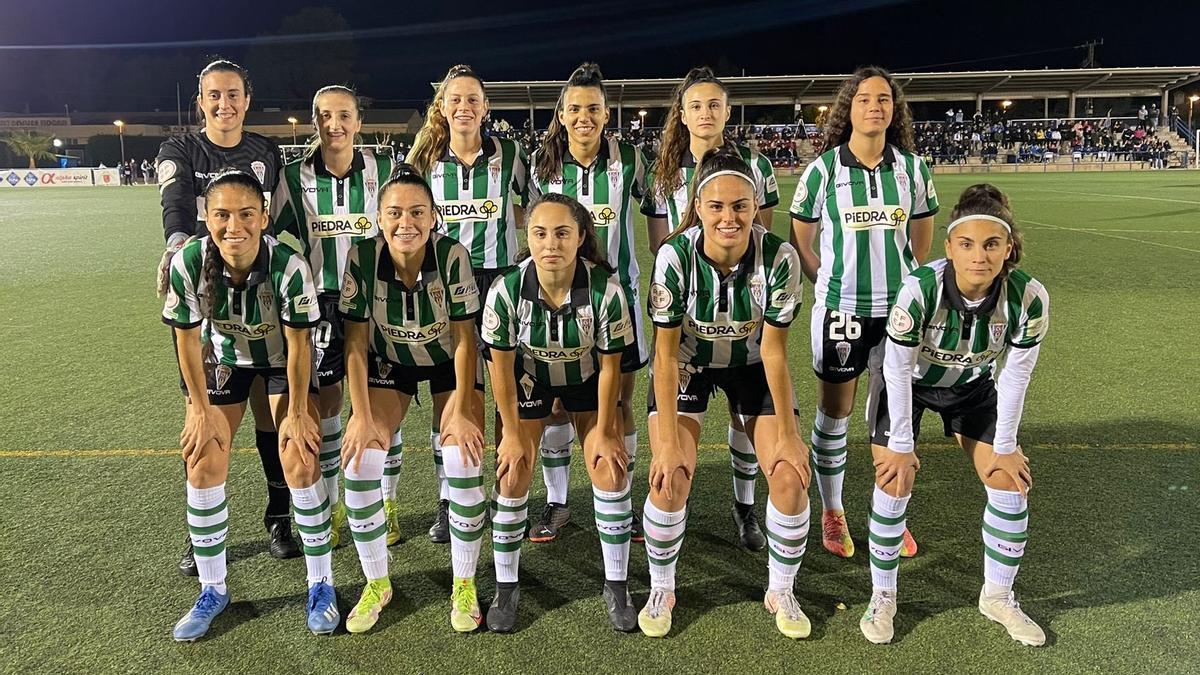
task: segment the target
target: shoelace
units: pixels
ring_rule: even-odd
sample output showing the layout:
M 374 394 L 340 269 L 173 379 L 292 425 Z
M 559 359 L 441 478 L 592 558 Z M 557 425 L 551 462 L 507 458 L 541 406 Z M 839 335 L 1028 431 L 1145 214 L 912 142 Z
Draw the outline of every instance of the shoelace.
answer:
M 364 589 L 364 592 L 355 610 L 357 614 L 360 609 L 364 612 L 370 611 L 370 608 L 380 603 L 382 599 L 379 591 L 374 584 L 368 583 Z
M 1034 622 L 1021 609 L 1018 601 L 1016 600 L 1014 592 L 1010 591 L 1003 598 L 1002 602 L 1005 607 L 1014 613 L 1024 622 L 1031 625 Z
M 647 613 L 652 618 L 657 618 L 663 614 L 668 609 L 668 604 L 669 592 L 662 589 L 653 589 L 649 598 L 647 608 Z
M 895 604 L 895 598 L 881 593 L 877 593 L 873 595 L 865 616 L 867 620 L 873 621 L 876 615 L 880 614 L 885 606 Z
M 825 538 L 835 538 L 841 540 L 845 526 L 845 518 L 841 515 L 832 517 L 826 521 L 823 528 Z
M 787 592 L 777 592 L 775 595 L 777 606 L 777 611 L 782 611 L 788 620 L 798 620 L 802 612 L 798 602 L 793 593 Z
M 218 607 L 220 603 L 216 591 L 206 591 L 201 594 L 196 603 L 194 611 L 199 614 L 206 614 L 215 611 Z
M 475 605 L 473 594 L 470 593 L 468 584 L 464 582 L 456 587 L 453 600 L 456 608 L 460 613 L 472 613 Z

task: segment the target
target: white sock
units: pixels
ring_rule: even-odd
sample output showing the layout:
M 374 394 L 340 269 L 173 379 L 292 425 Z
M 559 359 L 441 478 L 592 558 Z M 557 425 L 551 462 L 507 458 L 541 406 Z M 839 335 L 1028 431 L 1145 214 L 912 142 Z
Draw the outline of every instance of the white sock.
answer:
M 873 589 L 895 591 L 897 586 L 898 567 L 906 522 L 906 509 L 911 496 L 895 497 L 888 494 L 876 485 L 873 493 L 869 525 L 869 540 L 868 545 Z
M 223 595 L 227 594 L 226 581 L 226 539 L 228 531 L 228 507 L 224 483 L 210 488 L 195 488 L 189 482 L 186 487 L 187 503 L 187 520 L 201 587 L 212 587 Z
M 436 475 L 439 486 L 439 500 L 449 500 L 449 488 L 446 480 L 441 443 L 441 436 L 440 432 L 431 432 L 430 437 L 434 458 Z
M 320 468 L 326 491 L 331 505 L 336 505 L 340 499 L 340 493 L 338 483 L 338 478 L 341 462 L 341 442 L 343 434 L 342 420 L 340 415 L 330 418 L 322 419 L 320 423 L 322 438 L 319 459 Z
M 793 590 L 795 577 L 801 565 L 806 548 L 810 517 L 810 511 L 806 499 L 801 512 L 794 515 L 785 515 L 776 508 L 769 497 L 766 512 L 766 530 L 769 549 L 768 564 L 769 580 L 768 589 L 775 591 L 785 590 L 789 591 Z
M 403 435 L 401 429 L 397 429 L 392 437 L 389 449 L 383 465 L 382 487 L 385 500 L 396 500 L 403 460 Z
M 606 581 L 626 581 L 628 574 L 628 563 L 632 524 L 632 505 L 628 485 L 622 492 L 607 492 L 593 486 L 593 500 L 595 523 L 600 540 L 605 569 Z
M 323 480 L 317 480 L 313 485 L 303 488 L 291 488 L 290 492 L 295 516 L 295 520 L 305 557 L 308 586 L 324 581 L 333 586 L 332 564 L 331 560 L 332 552 L 331 511 Z
M 386 545 L 387 528 L 381 483 L 386 452 L 379 448 L 364 449 L 356 468 L 352 465 L 344 467 L 345 477 L 345 492 L 347 519 L 365 577 L 368 581 L 388 577 L 388 557 Z
M 482 485 L 482 466 L 464 464 L 459 447 L 455 445 L 443 447 L 443 464 L 449 489 L 449 519 L 453 573 L 455 578 L 467 578 L 474 577 L 481 544 L 482 528 L 486 506 L 485 495 Z
M 643 527 L 652 588 L 662 588 L 673 592 L 675 588 L 675 575 L 676 565 L 682 546 L 686 525 L 686 510 L 667 512 L 659 510 L 647 496 L 643 512 Z
M 527 520 L 527 508 L 528 492 L 523 496 L 514 498 L 504 497 L 493 489 L 492 510 L 492 527 L 493 555 L 496 573 L 496 581 L 500 583 L 517 583 L 519 575 L 519 564 L 522 542 L 524 538 Z
M 575 439 L 573 425 L 567 424 L 545 426 L 540 446 L 544 480 L 547 491 L 547 503 L 567 504 L 572 444 Z
M 1007 593 L 1011 588 L 1017 575 L 1027 540 L 1028 512 L 1028 501 L 1019 492 L 994 489 L 985 486 L 988 498 L 983 517 L 984 569 L 985 581 L 1004 589 L 1001 593 Z
M 753 505 L 755 501 L 755 486 L 759 468 L 755 452 L 746 433 L 741 430 L 736 430 L 732 425 L 728 427 L 727 437 L 731 464 L 733 472 L 733 487 L 734 499 L 737 503 L 745 505 Z
M 819 409 L 815 413 L 810 439 L 811 443 L 811 459 L 824 510 L 844 510 L 842 503 L 842 491 L 847 455 L 847 444 L 846 439 L 850 417 L 837 418 L 829 417 Z

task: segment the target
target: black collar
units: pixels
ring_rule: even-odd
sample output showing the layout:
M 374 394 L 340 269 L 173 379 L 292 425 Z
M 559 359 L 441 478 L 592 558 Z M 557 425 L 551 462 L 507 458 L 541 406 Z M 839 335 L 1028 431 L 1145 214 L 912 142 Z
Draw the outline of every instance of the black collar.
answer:
M 251 266 L 249 274 L 243 283 L 239 284 L 233 283 L 232 278 L 218 250 L 215 254 L 215 269 L 222 277 L 226 286 L 234 291 L 243 291 L 266 281 L 270 271 L 270 253 L 269 246 L 265 239 L 260 239 L 259 248 L 257 255 Z
M 312 160 L 316 175 L 322 175 L 329 176 L 335 179 L 342 179 L 356 172 L 361 172 L 365 170 L 365 162 L 361 151 L 356 148 L 353 152 L 353 157 L 349 172 L 345 176 L 341 177 L 335 176 L 329 172 L 323 159 L 322 153 L 318 148 L 317 152 L 313 153 Z
M 973 309 L 968 307 L 957 286 L 953 263 L 947 259 L 943 280 L 943 301 L 951 308 L 961 313 L 979 316 L 990 314 L 997 305 L 1003 280 L 1000 275 L 996 278 L 982 303 Z
M 563 314 L 570 308 L 579 307 L 590 304 L 588 276 L 586 265 L 583 260 L 577 260 L 570 292 L 566 301 L 556 309 L 552 308 L 545 300 L 536 273 L 536 264 L 530 261 L 522 277 L 521 299 L 541 304 L 545 309 L 553 314 Z
M 399 286 L 404 292 L 411 294 L 423 289 L 430 284 L 437 275 L 437 265 L 433 243 L 433 234 L 431 233 L 425 247 L 425 252 L 420 272 L 414 287 L 409 288 L 399 279 L 386 241 L 381 234 L 379 248 L 380 252 L 377 267 L 377 279 L 381 281 Z
M 583 168 L 590 168 L 604 166 L 607 162 L 609 151 L 609 139 L 602 136 L 598 152 L 592 163 L 587 166 L 581 165 L 572 154 L 569 148 L 569 143 L 565 150 L 563 158 L 564 165 L 568 163 L 574 164 Z
M 698 159 L 694 157 L 689 146 L 683 153 L 680 163 L 680 168 L 695 168 L 698 163 Z M 728 142 L 730 147 L 737 150 L 741 149 L 740 145 L 723 140 L 721 144 L 715 147 L 724 147 Z
M 731 276 L 738 276 L 749 274 L 754 265 L 755 251 L 754 233 L 753 232 L 754 227 L 752 224 L 751 229 L 751 237 L 748 243 L 748 247 L 739 261 L 735 269 L 731 270 Z M 707 256 L 704 251 L 704 236 L 702 228 L 700 234 L 697 240 L 696 250 L 699 257 L 715 270 L 719 270 L 719 266 Z
M 474 168 L 481 160 L 485 161 L 496 155 L 500 150 L 500 145 L 498 140 L 490 136 L 483 136 L 482 143 L 479 155 L 473 160 L 471 164 L 464 164 L 452 151 L 448 142 L 444 152 L 439 160 L 441 162 L 456 163 L 469 169 Z M 488 151 L 488 146 L 489 142 L 493 145 L 490 154 Z
M 839 161 L 843 166 L 859 168 L 868 171 L 872 171 L 872 169 L 868 168 L 850 151 L 848 142 L 838 147 Z M 894 164 L 895 160 L 895 154 L 890 144 L 886 144 L 882 154 L 882 158 L 879 166 L 890 165 Z

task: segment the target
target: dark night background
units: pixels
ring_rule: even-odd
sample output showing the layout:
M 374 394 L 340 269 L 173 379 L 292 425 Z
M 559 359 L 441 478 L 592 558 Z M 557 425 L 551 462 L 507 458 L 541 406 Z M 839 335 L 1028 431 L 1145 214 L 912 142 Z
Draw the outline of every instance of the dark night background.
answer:
M 471 63 L 487 80 L 562 79 L 583 59 L 598 60 L 607 78 L 680 77 L 693 65 L 710 64 L 722 75 L 842 73 L 869 62 L 900 71 L 1080 67 L 1087 52 L 1072 46 L 1103 38 L 1095 53 L 1098 66 L 1197 65 L 1200 53 L 1193 27 L 1200 21 L 1200 3 L 1120 3 L 975 2 L 858 0 L 727 3 L 666 0 L 580 4 L 540 1 L 517 3 L 395 3 L 385 10 L 376 4 L 259 0 L 255 2 L 4 2 L 0 23 L 0 112 L 63 112 L 65 104 L 72 110 L 174 110 L 177 81 L 185 98 L 195 91 L 195 74 L 211 54 L 225 55 L 249 66 L 255 82 L 254 106 L 304 107 L 315 87 L 332 82 L 350 82 L 381 107 L 420 107 L 432 96 L 428 85 L 454 63 Z M 276 44 L 280 35 L 347 31 L 344 37 L 317 42 Z M 81 46 L 70 50 L 12 49 L 14 45 L 65 45 Z M 161 44 L 117 49 L 95 47 L 114 43 Z

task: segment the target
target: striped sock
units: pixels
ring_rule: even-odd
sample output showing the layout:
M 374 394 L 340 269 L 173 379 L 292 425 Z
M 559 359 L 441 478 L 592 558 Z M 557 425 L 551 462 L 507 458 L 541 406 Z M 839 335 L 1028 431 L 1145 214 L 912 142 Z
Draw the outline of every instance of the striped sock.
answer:
M 357 468 L 350 466 L 345 467 L 345 494 L 347 518 L 362 568 L 367 581 L 388 577 L 388 557 L 386 545 L 387 528 L 381 483 L 385 453 L 381 448 L 363 449 Z
M 649 565 L 652 588 L 663 588 L 673 592 L 675 588 L 675 574 L 676 564 L 683 542 L 686 525 L 686 510 L 671 512 L 660 511 L 647 496 L 643 512 L 643 522 L 647 555 Z
M 982 533 L 984 545 L 984 575 L 987 582 L 1006 589 L 1011 589 L 1019 568 L 1027 540 L 1028 512 L 1028 500 L 1018 492 L 998 490 L 985 486 L 988 498 L 983 517 Z
M 595 521 L 600 540 L 605 569 L 606 581 L 626 581 L 628 574 L 628 564 L 632 522 L 632 505 L 629 488 L 627 485 L 622 492 L 609 492 L 593 487 L 593 501 Z
M 868 546 L 873 589 L 894 591 L 897 586 L 898 565 L 906 522 L 905 512 L 911 496 L 895 497 L 889 495 L 876 485 L 873 494 L 869 524 L 869 542 Z
M 492 508 L 492 529 L 493 555 L 496 573 L 496 581 L 500 583 L 514 583 L 518 582 L 521 546 L 524 538 L 527 521 L 527 507 L 528 493 L 520 497 L 504 497 L 493 489 Z
M 397 429 L 392 437 L 389 449 L 383 464 L 383 471 L 382 486 L 385 500 L 396 500 L 403 460 L 403 437 L 401 429 Z
M 326 491 L 331 505 L 336 505 L 340 500 L 340 495 L 338 475 L 341 467 L 341 441 L 343 433 L 342 421 L 340 415 L 330 418 L 322 419 L 320 423 L 322 438 L 319 459 L 320 468 Z
M 811 435 L 811 457 L 824 510 L 843 510 L 842 499 L 842 488 L 847 456 L 846 439 L 850 417 L 839 418 L 827 417 L 819 408 L 815 413 Z
M 769 548 L 768 566 L 769 578 L 769 590 L 793 590 L 795 577 L 800 567 L 805 553 L 809 526 L 810 510 L 806 502 L 801 513 L 793 515 L 785 515 L 776 508 L 769 497 L 766 512 L 766 531 Z
M 331 556 L 332 546 L 331 515 L 330 503 L 325 492 L 324 481 L 318 480 L 308 488 L 291 488 L 291 497 L 294 507 L 295 519 L 306 561 L 308 585 L 324 581 L 332 585 L 333 581 Z
M 624 435 L 624 444 L 628 457 L 626 481 L 627 489 L 631 487 L 636 463 L 636 458 L 638 447 L 638 437 L 636 432 Z
M 575 439 L 574 428 L 568 423 L 558 425 L 545 426 L 540 446 L 544 480 L 547 491 L 547 502 L 562 504 L 567 503 L 572 445 Z
M 746 433 L 729 426 L 727 435 L 731 466 L 733 471 L 733 490 L 735 502 L 752 506 L 755 502 L 755 483 L 759 468 L 754 450 Z
M 189 482 L 186 487 L 187 501 L 187 521 L 200 583 L 205 587 L 213 587 L 222 594 L 226 594 L 226 538 L 228 531 L 228 508 L 224 483 L 210 488 L 195 488 Z
M 449 489 L 446 478 L 444 467 L 440 432 L 431 431 L 430 439 L 434 457 L 435 471 L 439 487 L 439 500 L 449 500 Z
M 464 464 L 459 447 L 455 445 L 443 447 L 443 463 L 449 490 L 449 518 L 453 575 L 459 578 L 474 578 L 481 545 L 482 527 L 487 504 L 483 487 L 481 466 Z

